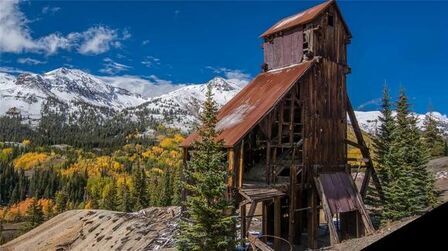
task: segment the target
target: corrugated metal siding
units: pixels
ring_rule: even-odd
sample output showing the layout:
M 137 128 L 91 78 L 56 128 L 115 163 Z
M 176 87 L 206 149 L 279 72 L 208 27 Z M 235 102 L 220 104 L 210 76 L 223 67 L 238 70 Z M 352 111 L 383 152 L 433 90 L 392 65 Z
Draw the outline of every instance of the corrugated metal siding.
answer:
M 332 173 L 321 173 L 318 178 L 322 184 L 323 190 L 329 205 L 332 214 L 347 212 L 351 211 L 358 210 L 358 205 L 356 195 L 356 191 L 350 176 L 344 172 L 334 172 Z
M 263 46 L 264 52 L 264 61 L 268 66 L 269 70 L 278 68 L 293 64 L 297 64 L 300 63 L 303 55 L 303 32 L 302 27 L 298 27 L 284 34 L 283 36 L 275 37 L 272 41 L 264 42 Z
M 217 116 L 218 120 L 217 129 L 221 130 L 218 139 L 223 140 L 225 147 L 232 147 L 237 143 L 268 113 L 298 80 L 313 65 L 314 61 L 309 61 L 300 64 L 259 74 L 256 78 L 224 106 L 220 110 Z M 195 132 L 185 139 L 181 146 L 188 147 L 199 137 Z

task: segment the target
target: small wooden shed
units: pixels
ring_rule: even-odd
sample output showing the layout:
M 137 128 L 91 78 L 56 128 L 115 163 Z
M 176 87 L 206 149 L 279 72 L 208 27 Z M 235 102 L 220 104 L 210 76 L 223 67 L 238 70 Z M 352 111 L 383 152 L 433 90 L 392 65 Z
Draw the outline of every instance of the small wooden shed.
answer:
M 363 201 L 371 176 L 381 196 L 381 188 L 375 173 L 368 149 L 364 141 L 346 90 L 346 75 L 351 72 L 347 62 L 347 45 L 350 41 L 351 34 L 335 1 L 327 1 L 312 8 L 281 20 L 262 34 L 264 54 L 263 71 L 219 111 L 217 129 L 227 151 L 228 167 L 230 175 L 228 179 L 229 193 L 234 196 L 240 209 L 242 238 L 246 238 L 257 204 L 262 206 L 263 234 L 281 237 L 296 245 L 306 233 L 308 247 L 317 248 L 317 231 L 320 223 L 319 212 L 323 210 L 329 230 L 331 243 L 337 243 L 342 239 L 360 235 L 374 231 Z M 359 190 L 354 183 L 347 157 L 347 145 L 359 148 L 363 155 L 366 169 L 364 181 Z M 185 166 L 193 142 L 200 139 L 194 132 L 183 142 Z M 352 125 L 358 142 L 347 140 L 347 125 Z M 275 240 L 275 250 L 280 250 L 280 241 Z M 340 224 L 334 224 L 333 218 L 340 218 Z

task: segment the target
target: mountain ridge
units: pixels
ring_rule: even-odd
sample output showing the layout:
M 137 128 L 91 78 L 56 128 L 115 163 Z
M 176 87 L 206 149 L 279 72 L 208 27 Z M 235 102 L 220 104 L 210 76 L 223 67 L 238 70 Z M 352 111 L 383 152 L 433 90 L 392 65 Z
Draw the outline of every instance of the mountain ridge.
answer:
M 52 98 L 67 105 L 69 112 L 79 110 L 80 103 L 96 108 L 108 109 L 112 112 L 118 112 L 125 111 L 131 119 L 138 112 L 146 112 L 150 118 L 176 128 L 181 128 L 184 132 L 192 129 L 197 121 L 201 104 L 205 99 L 206 87 L 211 84 L 215 100 L 220 107 L 236 95 L 244 86 L 240 80 L 216 77 L 205 83 L 199 84 L 183 84 L 167 86 L 159 86 L 164 90 L 156 90 L 157 83 L 149 88 L 161 94 L 153 97 L 146 94 L 144 98 L 142 93 L 137 93 L 124 88 L 123 82 L 113 82 L 111 78 L 92 75 L 81 70 L 62 67 L 42 74 L 25 73 L 15 76 L 0 72 L 0 115 L 4 115 L 10 108 L 15 107 L 26 117 L 32 120 L 39 120 L 41 106 L 47 99 Z M 373 134 L 378 126 L 379 111 L 355 111 L 360 127 L 367 132 Z M 442 130 L 448 135 L 448 116 L 434 111 L 433 116 L 440 121 Z M 421 128 L 425 114 L 415 114 L 419 120 L 419 125 Z M 138 90 L 142 92 L 148 89 L 138 85 Z M 101 113 L 101 109 L 96 112 Z

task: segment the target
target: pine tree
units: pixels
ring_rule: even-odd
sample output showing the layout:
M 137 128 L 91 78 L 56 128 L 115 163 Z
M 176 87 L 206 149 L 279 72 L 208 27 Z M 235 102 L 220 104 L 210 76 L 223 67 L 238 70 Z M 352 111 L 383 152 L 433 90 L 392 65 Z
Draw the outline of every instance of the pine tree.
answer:
M 185 176 L 188 183 L 184 183 L 184 188 L 189 193 L 186 204 L 186 211 L 183 216 L 183 220 L 181 224 L 178 246 L 180 250 L 234 250 L 235 246 L 235 236 L 234 227 L 235 221 L 233 205 L 226 197 L 227 188 L 226 183 L 227 176 L 228 176 L 222 142 L 216 140 L 217 134 L 215 128 L 217 120 L 216 118 L 217 106 L 213 99 L 212 94 L 211 87 L 209 86 L 206 94 L 206 98 L 201 115 L 201 125 L 199 129 L 200 141 L 195 143 L 191 158 L 185 171 Z
M 417 126 L 417 118 L 411 114 L 408 101 L 404 90 L 401 90 L 397 106 L 397 112 L 395 126 L 392 132 L 389 153 L 384 156 L 389 169 L 388 176 L 388 181 L 384 185 L 384 190 L 386 201 L 383 212 L 384 218 L 393 220 L 412 215 L 432 204 L 434 197 L 434 182 L 426 168 L 428 157 L 420 132 Z
M 387 186 L 388 181 L 389 183 L 390 171 L 391 168 L 387 160 L 392 140 L 392 133 L 394 129 L 394 119 L 392 115 L 392 107 L 390 94 L 388 89 L 385 85 L 383 92 L 382 105 L 381 114 L 378 119 L 379 119 L 380 125 L 376 134 L 374 138 L 375 159 L 378 165 L 378 173 L 380 177 L 382 184 Z
M 66 210 L 68 200 L 68 196 L 66 192 L 63 190 L 56 192 L 55 201 L 56 206 L 56 210 L 59 214 L 60 213 Z
M 429 151 L 430 155 L 434 157 L 440 156 L 443 154 L 444 150 L 444 143 L 442 135 L 442 133 L 438 127 L 438 122 L 434 117 L 433 113 L 430 108 L 430 111 L 425 115 L 425 119 L 423 123 L 424 126 L 423 131 L 423 137 L 425 145 Z
M 38 203 L 37 199 L 33 198 L 31 203 L 28 208 L 26 212 L 27 219 L 27 223 L 25 225 L 24 230 L 30 230 L 41 224 L 44 220 L 44 214 L 42 208 L 42 206 Z
M 118 209 L 123 212 L 129 212 L 131 211 L 133 207 L 132 202 L 130 197 L 131 197 L 129 189 L 127 185 L 126 184 L 126 179 L 123 184 L 121 186 L 119 200 L 119 205 Z
M 445 140 L 444 145 L 444 156 L 448 156 L 448 140 Z
M 118 198 L 116 185 L 115 181 L 113 181 L 105 187 L 103 193 L 102 204 L 102 208 L 109 210 L 116 210 L 118 206 Z
M 140 167 L 136 167 L 134 171 L 132 176 L 133 182 L 132 197 L 134 204 L 134 210 L 137 211 L 147 207 L 149 204 L 148 194 L 147 187 L 147 177 L 144 169 Z

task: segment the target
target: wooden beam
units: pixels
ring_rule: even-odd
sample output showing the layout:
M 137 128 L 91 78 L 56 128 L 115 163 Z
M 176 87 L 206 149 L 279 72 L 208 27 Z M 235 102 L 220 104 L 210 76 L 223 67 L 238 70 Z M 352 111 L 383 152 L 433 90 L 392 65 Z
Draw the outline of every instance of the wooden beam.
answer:
M 280 197 L 275 197 L 274 200 L 274 236 L 279 237 L 281 237 L 281 204 Z M 274 250 L 280 250 L 281 248 L 281 244 L 280 239 L 276 238 L 274 240 Z
M 246 224 L 246 205 L 244 205 L 240 207 L 241 225 L 241 241 L 245 242 L 244 241 L 246 238 L 247 229 Z
M 347 110 L 350 120 L 352 126 L 359 145 L 364 146 L 360 149 L 364 158 L 371 160 L 366 163 L 367 168 L 363 182 L 360 190 L 361 198 L 365 198 L 370 178 L 372 176 L 374 184 L 379 194 L 381 200 L 384 201 L 384 194 L 379 180 L 373 165 L 372 159 L 368 148 L 363 138 L 362 132 L 360 128 L 356 117 L 351 103 L 349 98 L 347 95 Z
M 316 187 L 317 190 L 322 203 L 323 208 L 329 229 L 330 235 L 330 240 L 331 246 L 340 242 L 337 230 L 335 224 L 334 226 L 333 217 L 329 206 L 324 191 L 323 193 L 323 188 L 321 183 L 319 179 L 318 178 L 314 178 L 315 183 Z
M 295 242 L 294 241 L 296 234 L 297 229 L 296 224 L 295 218 L 296 216 L 296 212 L 295 208 L 296 204 L 297 178 L 297 174 L 296 176 L 297 170 L 297 166 L 296 166 L 292 163 L 290 171 L 290 187 L 289 208 L 289 217 L 288 240 L 291 244 Z M 293 159 L 295 155 L 293 151 L 293 153 Z
M 352 141 L 348 139 L 345 139 L 346 144 L 350 145 L 359 149 L 362 149 L 366 147 L 362 145 Z
M 255 236 L 251 235 L 249 235 L 248 238 L 250 243 L 251 243 L 253 250 L 257 250 L 258 249 L 262 251 L 275 251 L 265 243 L 260 240 Z
M 266 236 L 268 233 L 268 215 L 267 204 L 266 202 L 262 202 L 262 234 Z M 266 242 L 267 240 L 267 238 L 265 237 L 263 237 L 263 241 Z
M 272 124 L 273 116 L 271 112 L 267 117 L 267 122 L 266 129 L 267 133 L 266 148 L 266 164 L 265 175 L 266 181 L 269 185 L 271 182 L 271 154 L 272 134 Z
M 317 234 L 319 222 L 319 213 L 317 209 L 317 202 L 318 204 L 316 193 L 314 187 L 311 187 L 311 189 L 309 189 L 308 198 L 308 203 L 312 209 L 308 211 L 308 224 L 307 228 L 308 234 L 308 248 L 313 249 L 318 249 Z
M 358 208 L 362 220 L 367 234 L 370 234 L 374 232 L 375 230 L 368 214 L 366 209 L 362 198 L 360 194 L 356 191 L 355 190 L 356 193 L 355 194 L 358 205 L 359 205 Z M 356 190 L 356 185 L 353 179 L 349 179 L 352 183 L 353 186 Z
M 243 184 L 244 165 L 244 138 L 241 143 L 240 149 L 239 162 L 239 166 L 238 183 L 238 187 L 241 188 Z
M 228 150 L 228 173 L 232 174 L 228 176 L 228 179 L 227 184 L 229 188 L 232 188 L 233 186 L 233 182 L 234 182 L 233 178 L 234 174 L 235 160 L 235 156 L 233 148 L 232 148 Z
M 247 216 L 246 231 L 250 229 L 250 225 L 253 217 L 255 213 L 256 205 L 257 207 L 258 202 L 254 201 L 256 202 L 252 202 Z

